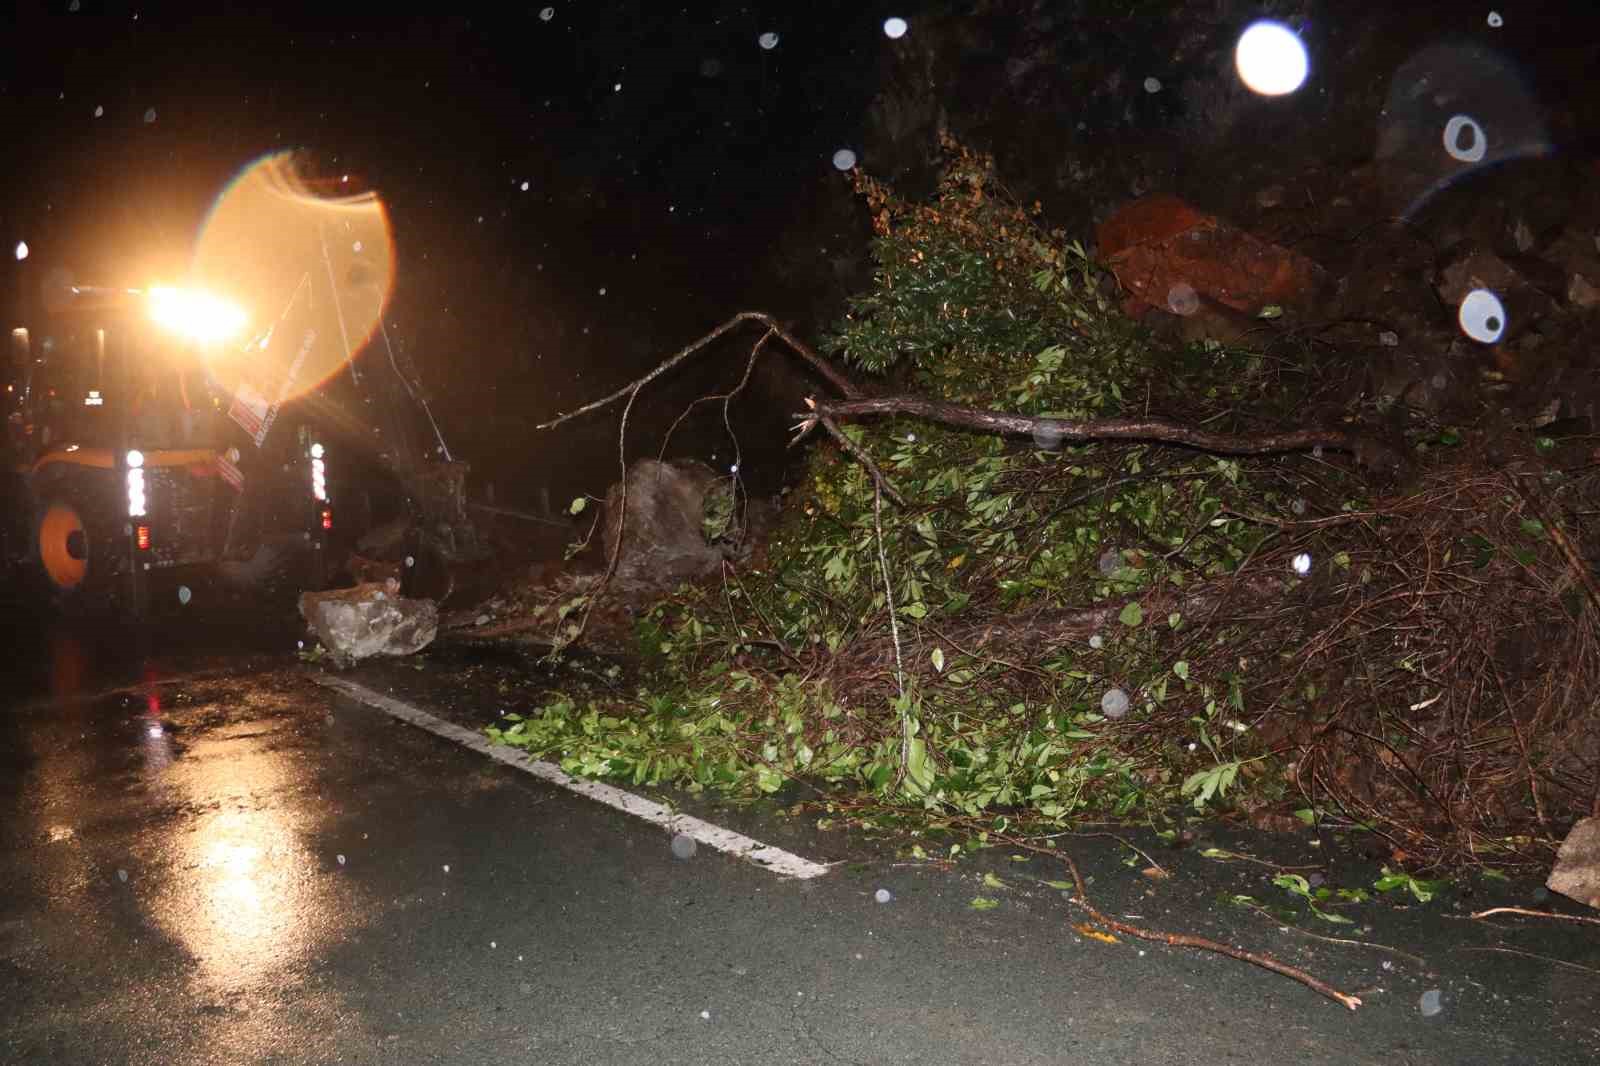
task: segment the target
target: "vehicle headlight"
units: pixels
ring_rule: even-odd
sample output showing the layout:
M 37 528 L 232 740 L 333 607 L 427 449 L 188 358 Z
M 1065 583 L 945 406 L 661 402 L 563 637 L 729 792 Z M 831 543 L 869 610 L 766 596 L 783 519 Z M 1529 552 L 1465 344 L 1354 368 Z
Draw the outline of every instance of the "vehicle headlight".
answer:
M 137 450 L 130 450 L 126 455 L 126 464 L 130 469 L 142 468 L 144 462 L 144 458 L 141 452 Z
M 141 517 L 147 514 L 145 474 L 141 467 L 132 467 L 127 472 L 126 481 L 127 487 L 128 513 L 130 517 Z
M 311 462 L 311 486 L 314 499 L 320 502 L 327 502 L 328 498 L 327 494 L 326 475 L 324 456 L 325 452 L 323 446 L 319 443 L 313 443 L 310 448 Z

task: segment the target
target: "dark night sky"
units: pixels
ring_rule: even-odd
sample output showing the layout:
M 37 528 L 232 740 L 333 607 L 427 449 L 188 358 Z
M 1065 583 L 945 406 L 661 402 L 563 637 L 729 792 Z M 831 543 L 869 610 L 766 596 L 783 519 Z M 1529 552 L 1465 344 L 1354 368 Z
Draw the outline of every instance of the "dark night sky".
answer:
M 6 249 L 26 239 L 33 267 L 68 263 L 80 278 L 132 284 L 179 275 L 209 203 L 242 166 L 274 149 L 305 148 L 330 171 L 360 174 L 389 204 L 400 264 L 389 317 L 451 415 L 490 408 L 543 416 L 612 387 L 738 309 L 780 296 L 749 291 L 752 265 L 767 251 L 806 189 L 837 176 L 828 162 L 836 147 L 854 146 L 885 48 L 882 19 L 911 7 L 848 3 L 554 3 L 547 21 L 538 2 L 491 16 L 373 15 L 262 5 L 152 5 L 69 1 L 17 9 L 6 36 L 0 107 L 9 150 L 0 227 Z M 781 36 L 770 52 L 757 43 L 765 31 Z

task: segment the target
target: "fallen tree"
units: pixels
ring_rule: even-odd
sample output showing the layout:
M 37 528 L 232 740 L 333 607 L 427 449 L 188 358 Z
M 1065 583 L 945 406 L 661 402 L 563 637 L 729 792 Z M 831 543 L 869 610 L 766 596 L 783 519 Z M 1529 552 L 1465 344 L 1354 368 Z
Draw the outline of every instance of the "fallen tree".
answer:
M 1479 863 L 1544 866 L 1566 826 L 1600 807 L 1600 728 L 1589 695 L 1600 682 L 1600 606 L 1577 516 L 1600 506 L 1600 477 L 1587 460 L 1421 423 L 1398 441 L 1348 407 L 1327 427 L 1306 427 L 1306 402 L 1330 367 L 1309 351 L 1298 365 L 1225 346 L 1160 347 L 1113 312 L 1097 269 L 1082 248 L 1036 229 L 971 155 L 958 157 L 935 204 L 910 206 L 859 177 L 878 229 L 879 279 L 822 347 L 872 381 L 847 375 L 764 312 L 741 312 L 634 382 L 547 425 L 619 405 L 619 486 L 608 501 L 609 548 L 603 572 L 550 592 L 534 609 L 550 644 L 583 646 L 590 618 L 607 617 L 607 651 L 628 643 L 646 671 L 641 695 L 581 702 L 565 696 L 495 732 L 578 773 L 772 794 L 790 783 L 853 787 L 880 805 L 970 827 L 979 818 L 1008 833 L 1063 824 L 1090 811 L 1161 818 L 1175 801 L 1280 826 L 1305 822 L 1375 834 L 1391 861 L 1425 869 Z M 807 398 L 797 440 L 822 430 L 769 538 L 725 552 L 708 580 L 606 610 L 628 544 L 629 470 L 621 461 L 631 407 L 649 384 L 746 323 L 762 328 L 723 410 L 737 398 L 759 357 L 785 351 L 817 372 L 828 392 Z M 726 480 L 736 507 L 747 504 L 736 476 Z

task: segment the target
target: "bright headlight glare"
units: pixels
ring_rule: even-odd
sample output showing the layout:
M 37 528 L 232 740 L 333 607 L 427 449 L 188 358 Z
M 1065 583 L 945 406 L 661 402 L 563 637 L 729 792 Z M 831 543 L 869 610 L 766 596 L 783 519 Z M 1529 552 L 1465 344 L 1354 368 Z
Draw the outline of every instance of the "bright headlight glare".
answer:
M 131 517 L 140 517 L 146 514 L 146 497 L 144 473 L 142 469 L 135 467 L 127 470 L 127 482 L 128 512 Z
M 129 468 L 134 469 L 141 468 L 144 462 L 144 458 L 141 452 L 137 450 L 130 450 L 126 456 L 126 463 Z
M 148 290 L 149 310 L 152 318 L 164 328 L 204 344 L 221 342 L 236 336 L 242 332 L 248 321 L 246 313 L 236 305 L 208 293 L 164 287 L 155 287 Z
M 310 455 L 313 460 L 322 460 L 325 453 L 322 443 L 313 443 L 310 448 Z

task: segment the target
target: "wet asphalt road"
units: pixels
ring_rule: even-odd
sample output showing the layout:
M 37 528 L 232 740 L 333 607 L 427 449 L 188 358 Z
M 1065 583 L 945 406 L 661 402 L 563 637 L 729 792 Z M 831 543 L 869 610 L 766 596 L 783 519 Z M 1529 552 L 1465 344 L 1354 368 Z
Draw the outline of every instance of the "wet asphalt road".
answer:
M 679 861 L 661 832 L 319 688 L 292 654 L 293 627 L 209 623 L 138 640 L 119 632 L 48 631 L 19 616 L 0 728 L 0 1063 L 1128 1063 L 1590 1063 L 1600 1060 L 1600 937 L 1592 926 L 1466 921 L 1460 915 L 1497 902 L 1530 905 L 1530 885 L 1482 885 L 1472 897 L 1422 907 L 1364 904 L 1353 927 L 1296 921 L 1309 934 L 1379 943 L 1382 949 L 1316 940 L 1215 900 L 1227 891 L 1282 903 L 1267 866 L 1209 861 L 1191 851 L 1156 853 L 1175 877 L 1152 883 L 1122 846 L 1100 837 L 1072 841 L 1099 902 L 1113 912 L 1270 951 L 1367 1000 L 1354 1015 L 1286 979 L 1219 957 L 1132 942 L 1102 943 L 1073 929 L 1080 917 L 1043 880 L 1063 873 L 997 850 L 952 867 L 896 861 L 893 845 L 749 810 L 700 812 L 816 860 L 843 862 L 825 878 L 797 883 L 707 850 Z M 356 670 L 356 679 L 477 726 L 495 715 L 495 694 L 462 681 L 463 653 L 436 652 L 419 672 L 396 665 Z M 1238 851 L 1293 847 L 1304 863 L 1307 842 L 1217 838 Z M 1335 883 L 1361 883 L 1372 871 L 1333 864 Z M 1444 1010 L 1424 1018 L 1418 996 L 1440 989 Z M 984 889 L 983 872 L 999 874 L 1007 888 Z M 992 911 L 969 906 L 979 894 L 999 900 Z

